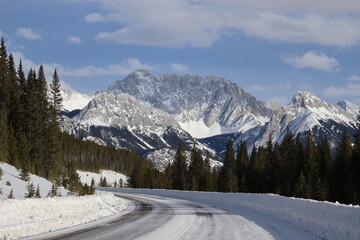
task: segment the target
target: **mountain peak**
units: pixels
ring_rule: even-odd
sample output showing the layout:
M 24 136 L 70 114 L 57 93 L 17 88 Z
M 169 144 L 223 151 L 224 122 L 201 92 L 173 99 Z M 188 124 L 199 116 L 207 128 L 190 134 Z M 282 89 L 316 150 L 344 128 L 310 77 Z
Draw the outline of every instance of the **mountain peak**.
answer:
M 313 93 L 312 92 L 304 91 L 299 91 L 293 98 L 291 104 L 292 105 L 296 107 L 300 107 L 304 108 L 311 107 L 320 107 L 320 106 L 325 104 L 324 101 L 323 101 Z

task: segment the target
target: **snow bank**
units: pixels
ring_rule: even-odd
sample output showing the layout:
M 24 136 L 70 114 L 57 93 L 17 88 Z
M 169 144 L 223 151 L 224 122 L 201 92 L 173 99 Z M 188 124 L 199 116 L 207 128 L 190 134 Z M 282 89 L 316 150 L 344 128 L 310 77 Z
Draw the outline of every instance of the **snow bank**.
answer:
M 39 199 L 11 199 L 0 201 L 0 239 L 13 239 L 35 235 L 64 228 L 83 224 L 108 216 L 119 213 L 126 208 L 125 202 L 111 193 L 99 193 L 93 195 L 78 197 L 62 197 Z
M 251 211 L 256 213 L 274 218 L 280 221 L 285 222 L 299 229 L 309 232 L 322 239 L 335 239 L 360 240 L 360 206 L 345 205 L 327 202 L 322 202 L 310 200 L 291 198 L 281 196 L 273 194 L 257 194 L 235 193 L 221 193 L 195 192 L 160 190 L 138 189 L 123 189 L 109 188 L 103 190 L 129 193 L 148 194 L 174 198 L 199 202 L 227 209 L 233 212 L 238 213 Z

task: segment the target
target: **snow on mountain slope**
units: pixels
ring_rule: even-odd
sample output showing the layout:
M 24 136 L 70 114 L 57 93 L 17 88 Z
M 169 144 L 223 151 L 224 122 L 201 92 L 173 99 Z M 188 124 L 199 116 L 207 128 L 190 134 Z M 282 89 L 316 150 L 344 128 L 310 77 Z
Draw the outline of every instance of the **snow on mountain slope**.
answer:
M 123 174 L 110 170 L 100 170 L 100 173 L 96 173 L 92 172 L 77 170 L 77 174 L 78 173 L 80 177 L 80 181 L 84 184 L 87 183 L 90 187 L 92 179 L 94 179 L 96 187 L 100 182 L 101 177 L 102 178 L 106 178 L 107 183 L 111 185 L 114 185 L 115 181 L 117 186 L 120 186 L 120 181 L 122 182 L 123 186 L 127 186 L 129 177 Z
M 66 110 L 70 112 L 77 109 L 83 109 L 89 102 L 93 97 L 93 95 L 84 94 L 71 89 L 66 89 L 61 90 L 61 95 L 63 99 L 62 105 L 63 105 L 64 110 Z
M 0 181 L 0 187 L 2 190 L 2 194 L 0 194 L 0 199 L 7 199 L 9 195 L 11 190 L 13 190 L 13 194 L 14 198 L 19 199 L 25 198 L 25 193 L 28 193 L 27 188 L 28 182 L 24 181 L 20 178 L 20 170 L 16 169 L 15 167 L 11 165 L 6 163 L 0 162 L 0 167 L 3 171 L 3 175 Z M 32 182 L 35 188 L 39 185 L 41 197 L 46 197 L 51 189 L 53 183 L 41 177 L 29 173 L 29 183 Z M 59 193 L 63 196 L 67 196 L 68 190 L 64 189 L 63 187 L 59 187 Z
M 329 104 L 319 98 L 311 92 L 305 92 L 299 91 L 293 98 L 291 103 L 287 106 L 281 108 L 270 120 L 264 127 L 252 129 L 238 138 L 237 142 L 245 140 L 252 145 L 265 145 L 271 133 L 274 142 L 275 141 L 281 142 L 288 130 L 295 135 L 299 133 L 304 137 L 304 136 L 308 130 L 312 130 L 316 142 L 321 141 L 324 136 L 329 140 L 332 147 L 334 147 L 338 144 L 345 129 L 350 135 L 354 132 L 356 118 L 355 120 L 352 112 L 346 111 L 338 105 Z
M 175 154 L 176 154 L 176 149 L 170 148 L 163 148 L 161 149 L 155 150 L 145 154 L 146 157 L 153 162 L 155 167 L 160 171 L 164 172 L 166 168 L 169 164 L 173 163 Z M 214 152 L 212 155 L 214 157 L 209 157 L 210 165 L 212 169 L 216 169 L 216 170 L 220 169 L 223 165 L 223 163 L 217 160 L 211 159 L 216 157 Z M 185 151 L 186 160 L 188 165 L 190 162 L 190 155 L 191 155 L 190 151 Z M 203 153 L 211 151 L 208 148 L 206 149 L 202 149 Z M 203 154 L 203 158 L 204 160 L 207 156 Z
M 106 92 L 114 94 L 121 93 L 127 93 L 135 97 L 145 103 L 155 108 L 160 109 L 174 116 L 181 126 L 193 136 L 198 138 L 202 138 L 225 133 L 236 132 L 243 132 L 253 127 L 263 125 L 268 121 L 274 111 L 269 108 L 239 87 L 235 84 L 223 78 L 214 76 L 208 76 L 202 77 L 198 75 L 192 75 L 188 74 L 181 76 L 172 73 L 156 76 L 145 70 L 137 70 L 108 88 Z
M 348 101 L 344 100 L 337 103 L 337 105 L 338 105 L 347 112 L 351 114 L 355 120 L 359 115 L 360 113 L 360 106 L 357 105 Z
M 135 98 L 127 94 L 113 94 L 101 93 L 96 95 L 80 113 L 72 119 L 73 124 L 69 130 L 82 139 L 93 137 L 101 139 L 105 144 L 119 148 L 125 148 L 134 150 L 141 153 L 150 149 L 154 149 L 179 145 L 180 143 L 191 142 L 193 138 L 186 131 L 182 130 L 178 123 L 174 120 L 172 116 L 160 110 L 149 107 L 140 102 Z

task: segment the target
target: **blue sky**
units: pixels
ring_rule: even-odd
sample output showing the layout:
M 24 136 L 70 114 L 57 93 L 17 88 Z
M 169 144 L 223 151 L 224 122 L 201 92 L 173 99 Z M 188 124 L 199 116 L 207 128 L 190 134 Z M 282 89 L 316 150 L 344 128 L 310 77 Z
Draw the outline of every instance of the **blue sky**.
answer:
M 69 0 L 2 0 L 0 11 L 0 35 L 4 36 L 9 50 L 13 53 L 16 59 L 22 59 L 26 69 L 44 64 L 48 77 L 57 68 L 61 79 L 75 90 L 86 93 L 93 93 L 104 88 L 138 68 L 145 68 L 156 74 L 171 72 L 222 76 L 234 82 L 262 101 L 273 100 L 283 105 L 288 103 L 297 91 L 304 90 L 313 92 L 320 97 L 332 103 L 344 99 L 360 104 L 360 3 L 356 0 L 257 0 Z

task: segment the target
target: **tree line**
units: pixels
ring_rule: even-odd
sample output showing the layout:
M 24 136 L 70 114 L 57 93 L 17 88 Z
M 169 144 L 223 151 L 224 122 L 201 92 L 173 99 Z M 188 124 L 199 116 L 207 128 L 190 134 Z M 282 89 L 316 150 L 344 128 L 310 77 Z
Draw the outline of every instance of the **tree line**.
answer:
M 352 142 L 352 137 L 345 132 L 337 149 L 336 157 L 332 158 L 330 151 L 330 144 L 325 138 L 318 144 L 314 143 L 312 132 L 308 131 L 305 145 L 300 139 L 300 135 L 295 136 L 288 130 L 281 143 L 273 143 L 271 135 L 265 146 L 254 147 L 249 155 L 246 141 L 241 141 L 236 150 L 232 141 L 228 142 L 223 164 L 218 174 L 210 168 L 208 159 L 202 159 L 200 150 L 194 148 L 191 153 L 190 163 L 186 164 L 186 159 L 183 146 L 178 147 L 173 163 L 166 170 L 171 189 L 186 190 L 232 192 L 263 193 L 273 193 L 285 196 L 321 200 L 336 201 L 347 204 L 360 204 L 360 116 L 357 125 L 358 130 L 355 136 L 355 143 Z

